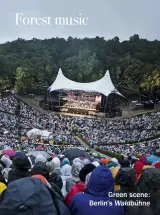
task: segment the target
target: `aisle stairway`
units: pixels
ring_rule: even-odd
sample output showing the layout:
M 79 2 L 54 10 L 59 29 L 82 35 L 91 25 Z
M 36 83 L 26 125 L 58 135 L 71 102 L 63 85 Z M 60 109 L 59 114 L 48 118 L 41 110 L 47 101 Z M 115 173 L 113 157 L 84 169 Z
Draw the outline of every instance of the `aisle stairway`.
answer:
M 96 150 L 93 149 L 89 147 L 90 146 L 86 144 L 82 139 L 77 136 L 75 136 L 76 140 L 82 145 L 86 148 L 90 150 L 92 152 L 94 152 L 98 154 L 102 157 L 104 157 L 110 159 L 112 158 L 108 156 L 96 151 Z

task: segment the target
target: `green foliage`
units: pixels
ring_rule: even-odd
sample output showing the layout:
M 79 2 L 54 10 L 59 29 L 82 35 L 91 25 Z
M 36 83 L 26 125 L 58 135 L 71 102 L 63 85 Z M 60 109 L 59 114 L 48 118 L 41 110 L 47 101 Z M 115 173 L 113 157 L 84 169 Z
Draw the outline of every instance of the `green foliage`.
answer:
M 2 78 L 4 77 L 0 78 L 0 90 L 4 90 L 6 88 L 10 88 L 8 87 L 12 84 L 11 83 L 8 77 L 4 78 Z
M 80 50 L 77 55 L 74 56 L 66 59 L 66 60 L 62 66 L 62 69 L 64 66 L 64 74 L 67 70 L 69 73 L 70 74 L 65 73 L 67 74 L 65 75 L 72 79 L 79 82 L 83 82 L 94 81 L 98 79 L 98 78 L 94 72 L 94 69 L 96 65 L 96 57 L 95 53 L 91 53 L 89 49 L 83 49 L 85 50 Z M 77 70 L 77 74 L 76 72 Z
M 15 87 L 14 87 L 17 92 L 22 93 L 32 92 L 37 86 L 36 85 L 35 80 L 33 76 L 33 72 L 32 74 L 28 69 L 22 67 L 18 67 L 16 71 L 15 78 Z
M 80 82 L 87 82 L 94 81 L 101 78 L 105 73 L 108 68 L 110 71 L 112 80 L 116 87 L 126 96 L 138 93 L 139 85 L 146 86 L 159 85 L 159 79 L 160 63 L 160 41 L 148 41 L 145 39 L 140 39 L 138 35 L 132 35 L 128 41 L 120 42 L 118 36 L 112 39 L 107 41 L 103 38 L 98 37 L 90 39 L 89 38 L 79 39 L 70 37 L 66 40 L 62 38 L 54 38 L 42 40 L 34 38 L 30 40 L 19 39 L 15 41 L 6 43 L 0 45 L 0 84 L 2 88 L 7 85 L 14 86 L 20 91 L 26 93 L 35 91 L 39 91 L 38 85 L 51 85 L 57 75 L 58 69 L 61 67 L 65 75 L 72 80 Z
M 159 70 L 157 69 L 153 71 L 151 75 L 147 76 L 146 75 L 144 81 L 141 85 L 141 87 L 148 89 L 153 87 L 156 86 L 160 86 L 160 68 Z
M 18 67 L 16 71 L 15 78 L 15 89 L 17 92 L 21 92 L 24 93 L 25 91 L 27 79 L 26 70 L 25 72 L 24 68 Z

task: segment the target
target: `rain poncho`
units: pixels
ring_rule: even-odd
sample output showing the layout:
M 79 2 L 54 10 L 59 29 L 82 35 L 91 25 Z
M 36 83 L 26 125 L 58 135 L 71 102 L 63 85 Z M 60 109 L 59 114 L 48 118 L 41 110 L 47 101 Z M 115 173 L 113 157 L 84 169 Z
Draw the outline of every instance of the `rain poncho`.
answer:
M 62 177 L 63 186 L 62 191 L 62 195 L 65 197 L 67 195 L 66 186 L 66 180 L 68 179 L 72 180 L 71 170 L 72 168 L 69 164 L 65 164 L 61 169 L 62 174 L 61 179 Z
M 5 164 L 7 169 L 8 168 L 12 165 L 12 162 L 8 156 L 4 155 L 3 155 L 1 159 Z
M 64 158 L 61 163 L 61 167 L 62 167 L 67 164 L 70 164 L 70 162 L 68 158 Z
M 98 215 L 96 214 L 103 215 L 111 214 L 118 215 L 124 215 L 124 208 L 121 206 L 116 206 L 115 203 L 115 199 L 107 196 L 109 192 L 113 192 L 114 188 L 114 181 L 111 172 L 106 166 L 102 165 L 94 169 L 90 177 L 90 179 L 87 185 L 87 187 L 84 193 L 82 194 L 75 195 L 70 205 L 70 210 L 72 215 L 82 215 L 86 214 L 90 215 Z M 90 205 L 91 200 L 95 202 L 109 202 L 113 205 L 111 207 L 110 204 L 103 206 L 99 206 L 95 207 Z
M 7 189 L 7 186 L 3 183 L 0 182 L 0 196 L 3 192 L 3 191 Z
M 46 160 L 42 154 L 40 154 L 36 156 L 35 163 L 40 162 L 46 163 L 47 160 Z
M 80 171 L 84 166 L 84 165 L 83 161 L 78 158 L 77 158 L 73 160 L 73 161 L 71 172 L 72 176 L 71 180 L 70 178 L 66 180 L 66 191 L 69 192 L 71 187 L 75 184 L 75 183 L 80 181 L 79 175 Z

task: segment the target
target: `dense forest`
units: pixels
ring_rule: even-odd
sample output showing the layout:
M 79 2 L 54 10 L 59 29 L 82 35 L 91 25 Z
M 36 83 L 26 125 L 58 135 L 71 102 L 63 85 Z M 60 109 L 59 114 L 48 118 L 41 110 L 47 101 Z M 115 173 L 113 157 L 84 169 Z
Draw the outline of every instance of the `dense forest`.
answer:
M 66 77 L 79 82 L 87 82 L 94 81 L 101 78 L 107 70 L 109 70 L 113 82 L 120 92 L 127 96 L 138 93 L 140 87 L 147 89 L 154 87 L 160 86 L 160 41 L 147 41 L 149 40 L 139 38 L 139 35 L 134 35 L 127 41 L 120 42 L 118 37 L 108 40 L 99 37 L 79 39 L 70 37 L 66 40 L 62 38 L 54 38 L 42 40 L 34 38 L 31 40 L 18 39 L 15 41 L 5 43 L 0 45 L 0 88 L 2 89 L 7 87 L 11 88 L 15 87 L 19 91 L 26 93 L 37 92 L 40 86 L 49 86 L 54 80 L 57 74 L 59 68 L 61 68 Z

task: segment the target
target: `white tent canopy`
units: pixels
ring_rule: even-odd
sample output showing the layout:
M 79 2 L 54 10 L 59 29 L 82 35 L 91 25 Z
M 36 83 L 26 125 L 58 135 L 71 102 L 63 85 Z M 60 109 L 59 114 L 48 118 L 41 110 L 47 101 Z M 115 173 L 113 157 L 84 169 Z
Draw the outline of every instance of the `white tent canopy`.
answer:
M 41 136 L 41 139 L 48 140 L 49 138 L 49 140 L 53 139 L 53 135 L 52 132 L 48 132 L 47 130 L 42 130 L 34 128 L 32 129 L 28 132 L 27 131 L 27 136 L 31 139 L 35 139 L 38 137 L 36 136 Z
M 116 90 L 114 86 L 110 77 L 109 71 L 107 71 L 105 75 L 100 79 L 96 81 L 92 82 L 86 83 L 75 82 L 65 77 L 60 68 L 57 76 L 56 79 L 50 87 L 49 90 L 51 92 L 57 90 L 62 90 L 60 89 L 69 90 L 78 90 L 82 91 L 95 92 L 103 94 L 103 95 L 108 96 L 110 93 L 114 92 L 119 95 L 124 96 Z

